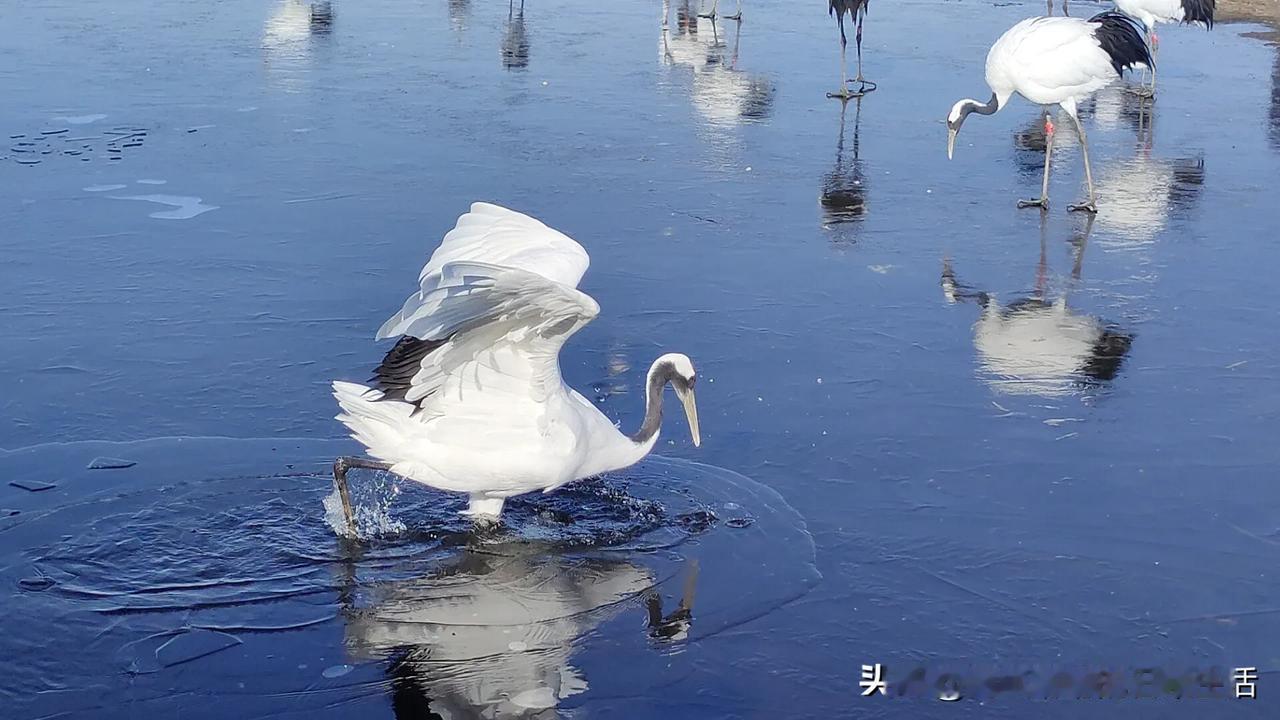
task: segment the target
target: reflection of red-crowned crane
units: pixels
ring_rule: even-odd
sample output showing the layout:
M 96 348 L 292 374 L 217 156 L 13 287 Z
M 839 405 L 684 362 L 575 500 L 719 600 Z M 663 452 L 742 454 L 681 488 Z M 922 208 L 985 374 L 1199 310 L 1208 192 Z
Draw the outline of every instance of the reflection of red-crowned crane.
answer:
M 1004 394 L 1055 397 L 1072 395 L 1115 378 L 1132 343 L 1132 335 L 1095 317 L 1077 312 L 1068 305 L 1065 293 L 1053 298 L 1048 292 L 1045 227 L 1042 214 L 1040 255 L 1035 290 L 1029 295 L 1003 305 L 990 293 L 976 291 L 958 282 L 949 260 L 944 260 L 942 287 L 947 301 L 975 300 L 982 306 L 981 316 L 975 324 L 973 341 L 984 376 L 991 387 Z M 1072 280 L 1079 280 L 1083 257 L 1094 219 L 1090 214 L 1080 236 L 1072 242 L 1076 249 Z

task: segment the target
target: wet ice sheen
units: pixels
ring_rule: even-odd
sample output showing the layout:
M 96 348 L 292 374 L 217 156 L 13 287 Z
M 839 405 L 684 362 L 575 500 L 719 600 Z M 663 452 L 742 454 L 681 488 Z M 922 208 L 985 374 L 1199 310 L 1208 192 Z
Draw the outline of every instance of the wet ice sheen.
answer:
M 874 712 L 939 720 L 970 714 L 1020 720 L 1030 711 L 1012 702 L 858 706 L 858 664 L 955 670 L 976 661 L 1000 675 L 1157 663 L 1174 672 L 1206 664 L 1278 666 L 1276 597 L 1279 334 L 1275 332 L 1276 202 L 1280 173 L 1280 52 L 1224 19 L 1249 7 L 1223 0 L 1215 29 L 1162 27 L 1160 97 L 1146 109 L 1118 87 L 1081 106 L 1101 198 L 1092 236 L 1082 243 L 1085 219 L 1064 210 L 1084 189 L 1078 142 L 1061 117 L 1047 226 L 1012 202 L 1038 192 L 1044 139 L 1039 109 L 1020 100 L 965 132 L 956 160 L 946 161 L 943 117 L 951 102 L 980 88 L 988 43 L 1045 3 L 873 2 L 864 37 L 865 72 L 880 89 L 847 107 L 825 98 L 838 81 L 838 32 L 823 3 L 745 2 L 743 24 L 696 19 L 699 3 L 671 0 L 667 59 L 655 3 L 527 0 L 518 21 L 500 0 L 143 2 L 97 11 L 82 2 L 5 3 L 0 30 L 0 88 L 0 378 L 0 446 L 201 435 L 334 437 L 329 381 L 365 379 L 380 357 L 369 338 L 460 210 L 480 198 L 525 210 L 583 242 L 594 262 L 582 285 L 608 311 L 564 348 L 563 376 L 627 428 L 639 423 L 646 363 L 661 349 L 684 351 L 696 361 L 706 443 L 693 451 L 678 418 L 667 418 L 660 452 L 728 467 L 776 489 L 812 528 L 824 581 L 802 599 L 706 639 L 714 608 L 775 607 L 753 593 L 796 586 L 795 576 L 741 578 L 741 567 L 785 566 L 798 535 L 767 540 L 776 523 L 690 509 L 668 528 L 690 537 L 675 553 L 623 551 L 625 562 L 663 578 L 661 615 L 675 614 L 688 558 L 701 562 L 689 645 L 654 639 L 645 600 L 632 600 L 579 641 L 569 661 L 590 689 L 558 699 L 580 677 L 555 673 L 499 696 L 537 705 L 554 693 L 562 717 L 841 717 Z M 458 673 L 405 652 L 374 660 L 346 656 L 338 546 L 321 516 L 325 463 L 283 441 L 242 461 L 223 444 L 193 463 L 170 445 L 150 454 L 116 446 L 31 452 L 37 468 L 0 451 L 0 553 L 2 610 L 0 714 L 14 717 L 353 718 L 421 717 L 417 702 Z M 404 528 L 373 532 L 347 607 L 387 615 L 386 599 L 414 598 L 463 558 L 410 487 L 385 508 Z M 985 308 L 974 298 L 948 303 L 938 281 L 947 258 L 960 282 L 995 299 L 991 312 L 1033 313 L 1062 299 L 1066 326 L 1112 330 L 1103 343 L 1073 342 L 1036 369 L 976 335 Z M 124 682 L 114 651 L 124 643 L 192 625 L 190 616 L 244 644 Z M 596 491 L 576 496 L 597 506 L 560 525 L 562 507 L 526 506 L 522 529 L 559 537 L 618 504 Z M 179 223 L 148 218 L 173 206 L 108 199 L 155 192 L 197 197 L 223 208 Z M 1036 719 L 1078 720 L 1078 703 L 1036 705 Z M 85 471 L 98 454 L 138 460 L 129 470 Z M 1163 703 L 1161 718 L 1201 720 L 1199 704 Z M 379 478 L 361 475 L 362 508 L 379 508 Z M 1234 704 L 1239 717 L 1271 717 L 1271 702 Z M 58 487 L 34 493 L 7 484 L 29 478 Z M 325 680 L 322 669 L 345 663 L 350 674 Z M 146 558 L 173 552 L 173 573 Z M 109 114 L 83 126 L 56 119 Z

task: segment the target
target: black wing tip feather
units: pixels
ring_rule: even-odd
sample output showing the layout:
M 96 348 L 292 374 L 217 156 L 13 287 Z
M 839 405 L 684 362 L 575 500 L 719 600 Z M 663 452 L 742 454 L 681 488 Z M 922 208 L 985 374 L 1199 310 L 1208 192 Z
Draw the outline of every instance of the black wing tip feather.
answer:
M 1203 23 L 1207 29 L 1212 29 L 1214 22 L 1214 15 L 1216 7 L 1216 0 L 1181 0 L 1181 6 L 1184 12 L 1182 23 L 1186 24 Z
M 1094 34 L 1101 47 L 1108 55 L 1117 74 L 1121 74 L 1123 70 L 1140 64 L 1153 67 L 1154 63 L 1148 46 L 1137 26 L 1130 18 L 1116 11 L 1105 11 L 1090 18 L 1089 22 L 1099 25 Z
M 864 14 L 869 7 L 869 0 L 829 0 L 829 15 L 836 15 L 840 17 L 846 14 L 851 16 L 855 16 L 860 12 Z
M 406 335 L 401 337 L 387 353 L 369 381 L 382 393 L 381 400 L 393 400 L 404 401 L 412 385 L 412 380 L 421 367 L 422 360 L 431 352 L 443 345 L 448 340 L 425 340 Z

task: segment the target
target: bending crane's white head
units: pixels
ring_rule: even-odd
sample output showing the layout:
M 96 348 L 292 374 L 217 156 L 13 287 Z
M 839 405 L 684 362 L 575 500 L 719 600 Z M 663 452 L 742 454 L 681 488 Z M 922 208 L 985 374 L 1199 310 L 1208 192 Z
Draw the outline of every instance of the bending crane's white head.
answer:
M 948 135 L 948 144 L 947 149 L 948 159 L 952 158 L 955 140 L 966 117 L 973 112 L 989 115 L 995 113 L 1007 98 L 1000 98 L 994 92 L 991 100 L 984 104 L 972 99 L 963 99 L 954 104 L 947 117 Z
M 965 99 L 957 102 L 951 109 L 947 118 L 948 136 L 947 153 L 948 159 L 952 159 L 955 141 L 965 117 L 971 112 L 970 105 L 975 104 L 973 100 Z
M 694 386 L 696 382 L 696 373 L 692 362 L 686 355 L 678 353 L 669 353 L 661 356 L 655 360 L 648 374 L 650 386 L 660 382 L 659 391 L 664 384 L 670 384 L 681 402 L 686 415 L 695 447 L 700 446 L 700 430 L 694 392 Z

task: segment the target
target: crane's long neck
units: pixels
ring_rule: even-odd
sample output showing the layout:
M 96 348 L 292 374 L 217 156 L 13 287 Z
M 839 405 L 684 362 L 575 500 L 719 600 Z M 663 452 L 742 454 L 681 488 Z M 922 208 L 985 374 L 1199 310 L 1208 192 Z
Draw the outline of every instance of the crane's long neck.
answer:
M 997 95 L 994 91 L 988 103 L 982 104 L 975 100 L 969 100 L 967 104 L 967 111 L 984 115 L 992 115 L 1000 109 L 1000 104 Z
M 637 432 L 629 436 L 630 440 L 638 446 L 644 446 L 647 452 L 655 443 L 661 426 L 663 407 L 663 392 L 670 378 L 668 372 L 662 372 L 663 368 L 659 366 L 652 369 L 648 375 L 646 385 L 646 410 L 644 419 L 641 426 Z

